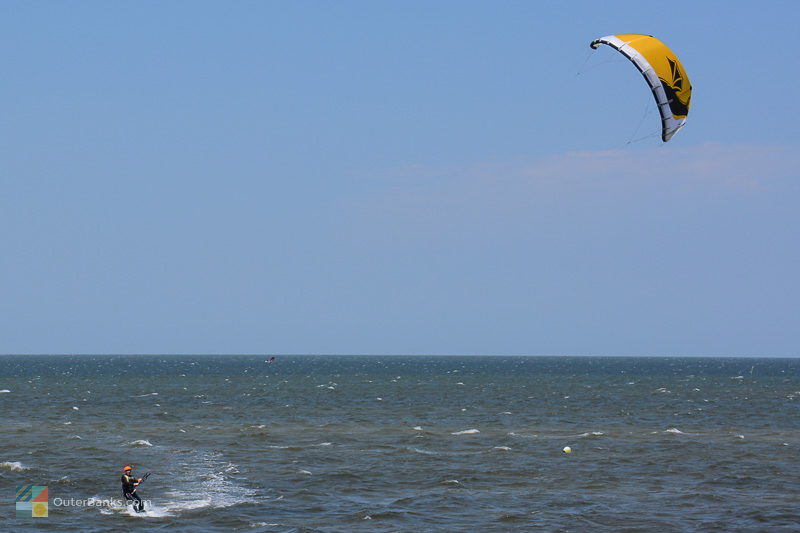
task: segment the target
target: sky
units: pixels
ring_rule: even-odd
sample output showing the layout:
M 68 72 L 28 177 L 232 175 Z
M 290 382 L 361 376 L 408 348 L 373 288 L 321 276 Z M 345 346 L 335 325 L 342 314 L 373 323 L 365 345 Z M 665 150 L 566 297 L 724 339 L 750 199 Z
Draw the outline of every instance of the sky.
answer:
M 663 9 L 641 2 L 423 1 L 6 1 L 0 2 L 0 100 L 0 353 L 437 354 L 800 356 L 800 122 L 796 35 L 800 2 L 672 2 Z M 650 92 L 635 67 L 608 46 L 592 52 L 589 41 L 614 33 L 645 33 L 662 39 L 679 56 L 694 88 L 688 123 L 669 143 L 661 143 L 659 117 Z

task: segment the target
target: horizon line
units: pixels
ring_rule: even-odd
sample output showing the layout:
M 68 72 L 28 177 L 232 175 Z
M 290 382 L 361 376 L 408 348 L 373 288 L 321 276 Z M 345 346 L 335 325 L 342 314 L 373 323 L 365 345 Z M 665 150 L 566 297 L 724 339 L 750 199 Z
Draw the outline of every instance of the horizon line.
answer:
M 95 353 L 87 352 L 59 352 L 57 353 L 0 353 L 0 357 L 26 356 L 37 357 L 104 356 L 112 357 L 119 356 L 168 357 L 181 356 L 212 357 L 263 357 L 267 356 L 286 357 L 587 357 L 628 358 L 643 357 L 684 358 L 752 358 L 791 359 L 800 357 L 800 355 L 764 355 L 740 354 L 736 355 L 682 354 L 624 354 L 620 355 L 598 354 L 531 354 L 519 353 L 511 354 L 507 353 L 485 354 L 405 353 L 280 353 L 273 352 L 255 353 L 203 353 L 181 352 L 162 353 L 154 352 L 120 352 L 116 353 L 100 352 Z

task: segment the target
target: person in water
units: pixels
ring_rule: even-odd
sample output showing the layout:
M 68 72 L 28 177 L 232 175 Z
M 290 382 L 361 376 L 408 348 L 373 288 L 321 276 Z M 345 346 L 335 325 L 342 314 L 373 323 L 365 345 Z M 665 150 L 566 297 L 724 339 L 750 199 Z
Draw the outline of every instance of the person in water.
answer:
M 133 502 L 134 511 L 140 512 L 144 512 L 144 504 L 140 496 L 136 492 L 136 488 L 142 480 L 141 478 L 136 479 L 133 475 L 131 466 L 125 466 L 121 478 L 123 494 L 126 502 Z

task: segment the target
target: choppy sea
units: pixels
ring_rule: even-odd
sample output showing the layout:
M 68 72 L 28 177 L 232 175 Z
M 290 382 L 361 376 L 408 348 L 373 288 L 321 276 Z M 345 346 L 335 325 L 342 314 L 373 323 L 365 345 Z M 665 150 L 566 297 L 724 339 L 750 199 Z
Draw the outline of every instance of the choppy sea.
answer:
M 0 531 L 103 531 L 121 530 L 288 532 L 563 531 L 800 531 L 800 359 L 445 356 L 275 356 L 197 356 L 0 356 Z M 149 504 L 141 515 L 121 503 L 120 468 L 130 463 L 138 476 L 153 472 L 137 491 Z M 47 516 L 17 516 L 16 486 L 47 486 Z

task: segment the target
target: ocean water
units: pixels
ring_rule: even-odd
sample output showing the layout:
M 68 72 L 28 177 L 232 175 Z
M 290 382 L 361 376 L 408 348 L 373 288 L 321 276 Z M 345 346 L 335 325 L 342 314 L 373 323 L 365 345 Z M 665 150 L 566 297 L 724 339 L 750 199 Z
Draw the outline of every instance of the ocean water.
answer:
M 0 531 L 109 531 L 123 528 L 150 531 L 346 532 L 503 531 L 800 531 L 800 359 L 527 357 L 279 356 L 270 364 L 264 356 L 1 356 L 0 366 Z M 140 515 L 119 503 L 121 467 L 127 464 L 152 476 L 137 490 L 150 506 Z M 15 488 L 22 485 L 48 486 L 48 517 L 16 517 Z

